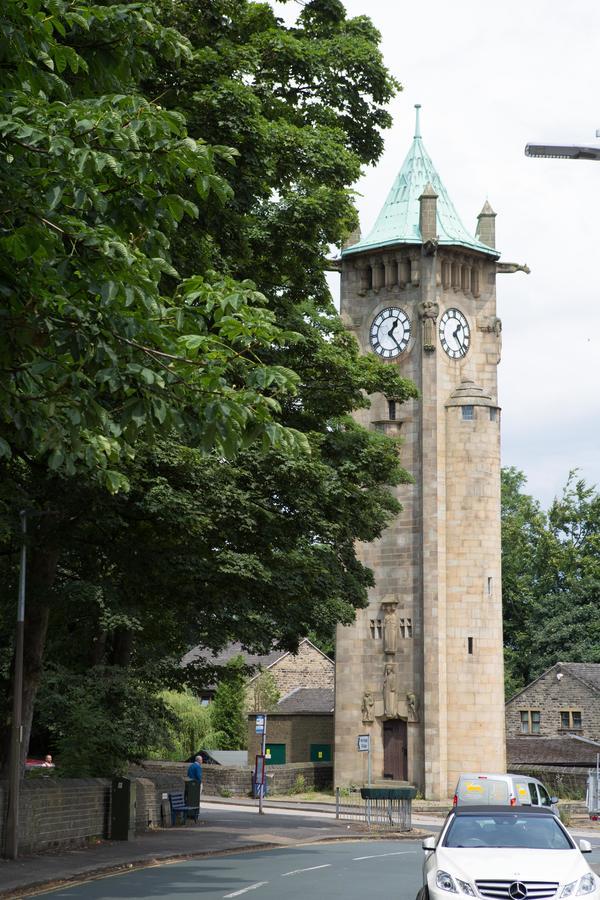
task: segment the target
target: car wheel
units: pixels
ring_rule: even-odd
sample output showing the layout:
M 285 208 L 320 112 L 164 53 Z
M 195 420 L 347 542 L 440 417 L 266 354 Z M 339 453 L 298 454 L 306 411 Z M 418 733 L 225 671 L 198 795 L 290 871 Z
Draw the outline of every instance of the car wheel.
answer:
M 416 900 L 429 900 L 429 893 L 428 888 L 425 884 L 419 891 L 416 897 Z

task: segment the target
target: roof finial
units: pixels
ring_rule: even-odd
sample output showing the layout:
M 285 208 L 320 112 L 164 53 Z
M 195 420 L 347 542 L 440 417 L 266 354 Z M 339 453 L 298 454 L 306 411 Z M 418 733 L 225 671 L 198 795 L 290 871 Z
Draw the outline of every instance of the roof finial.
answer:
M 415 104 L 416 115 L 415 132 L 414 138 L 421 138 L 420 129 L 420 114 L 421 104 Z

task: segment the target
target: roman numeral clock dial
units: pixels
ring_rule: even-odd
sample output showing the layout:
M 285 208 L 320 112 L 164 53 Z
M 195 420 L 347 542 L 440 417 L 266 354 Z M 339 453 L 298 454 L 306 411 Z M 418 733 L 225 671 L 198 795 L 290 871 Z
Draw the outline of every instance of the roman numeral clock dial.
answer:
M 440 341 L 443 349 L 448 356 L 452 359 L 458 359 L 465 356 L 470 346 L 470 329 L 467 320 L 461 311 L 454 308 L 450 308 L 444 312 L 440 320 L 439 329 Z
M 376 353 L 385 359 L 391 359 L 400 355 L 406 348 L 410 338 L 411 328 L 410 321 L 407 315 L 402 309 L 393 307 L 382 310 L 373 320 L 370 330 L 370 342 L 373 349 Z

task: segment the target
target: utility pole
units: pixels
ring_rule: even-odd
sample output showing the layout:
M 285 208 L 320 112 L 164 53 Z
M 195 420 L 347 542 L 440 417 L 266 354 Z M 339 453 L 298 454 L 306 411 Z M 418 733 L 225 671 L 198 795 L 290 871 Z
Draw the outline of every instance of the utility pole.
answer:
M 8 805 L 6 839 L 6 856 L 11 859 L 18 858 L 18 835 L 22 745 L 23 739 L 22 707 L 23 691 L 24 624 L 25 616 L 26 573 L 27 553 L 26 543 L 27 533 L 27 511 L 23 509 L 20 513 L 21 531 L 21 547 L 15 655 L 13 686 L 13 705 L 11 729 Z

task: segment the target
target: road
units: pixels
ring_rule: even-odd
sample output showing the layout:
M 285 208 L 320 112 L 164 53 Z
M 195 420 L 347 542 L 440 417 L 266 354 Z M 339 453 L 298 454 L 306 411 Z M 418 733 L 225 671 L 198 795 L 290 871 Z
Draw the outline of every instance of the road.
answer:
M 217 857 L 143 869 L 37 895 L 55 900 L 138 900 L 149 898 L 157 900 L 231 900 L 238 897 L 255 900 L 315 900 L 342 898 L 346 900 L 369 900 L 376 897 L 414 900 L 420 884 L 422 852 L 420 842 L 383 840 L 311 845 L 260 852 Z

